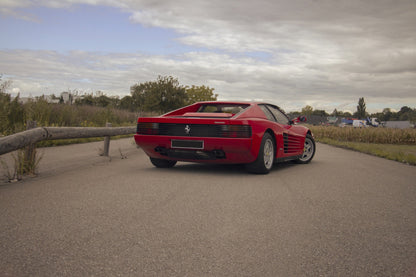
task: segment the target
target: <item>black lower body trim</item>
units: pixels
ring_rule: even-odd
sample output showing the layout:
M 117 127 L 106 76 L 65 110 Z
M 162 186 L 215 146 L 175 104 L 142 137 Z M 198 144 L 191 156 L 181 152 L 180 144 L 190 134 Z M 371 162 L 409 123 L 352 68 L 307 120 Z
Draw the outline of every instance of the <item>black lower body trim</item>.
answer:
M 277 163 L 281 162 L 285 162 L 289 161 L 296 160 L 302 157 L 302 155 L 295 155 L 297 156 L 293 156 L 278 158 L 274 161 Z
M 180 149 L 169 149 L 162 147 L 157 147 L 156 146 L 155 151 L 164 156 L 166 156 L 172 158 L 188 160 L 210 160 L 225 159 L 226 157 L 225 152 L 221 150 L 204 151 L 200 150 Z

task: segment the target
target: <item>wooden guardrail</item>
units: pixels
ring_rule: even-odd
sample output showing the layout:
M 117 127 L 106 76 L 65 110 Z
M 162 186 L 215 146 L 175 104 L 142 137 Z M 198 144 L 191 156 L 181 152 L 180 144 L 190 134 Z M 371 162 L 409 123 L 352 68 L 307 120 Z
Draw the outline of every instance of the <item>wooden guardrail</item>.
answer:
M 39 127 L 4 137 L 0 137 L 0 155 L 8 153 L 38 142 L 45 140 L 67 139 L 74 138 L 106 137 L 121 135 L 135 134 L 136 130 L 136 126 L 130 127 Z

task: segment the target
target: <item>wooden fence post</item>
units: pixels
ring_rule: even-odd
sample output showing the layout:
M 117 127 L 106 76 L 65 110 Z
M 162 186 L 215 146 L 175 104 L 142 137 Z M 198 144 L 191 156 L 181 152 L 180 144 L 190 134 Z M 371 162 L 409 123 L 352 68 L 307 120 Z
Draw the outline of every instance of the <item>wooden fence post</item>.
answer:
M 33 173 L 35 161 L 36 161 L 36 143 L 31 143 L 26 147 L 24 155 L 23 166 L 23 173 Z M 27 121 L 27 125 L 26 129 L 28 130 L 33 129 L 37 127 L 37 122 L 35 121 Z
M 27 145 L 25 152 L 25 160 L 30 162 L 33 157 L 35 149 L 36 144 L 34 143 Z M 28 130 L 33 129 L 37 127 L 37 122 L 35 121 L 27 121 L 27 125 L 26 130 Z
M 103 156 L 108 156 L 109 154 L 110 140 L 110 136 L 105 136 L 104 141 L 104 145 Z M 110 123 L 106 123 L 106 127 L 112 127 L 112 124 Z

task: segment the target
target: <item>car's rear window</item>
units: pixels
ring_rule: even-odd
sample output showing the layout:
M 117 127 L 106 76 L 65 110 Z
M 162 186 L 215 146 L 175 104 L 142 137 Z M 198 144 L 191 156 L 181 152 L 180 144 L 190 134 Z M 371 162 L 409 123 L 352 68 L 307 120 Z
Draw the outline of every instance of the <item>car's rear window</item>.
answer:
M 242 111 L 251 105 L 247 104 L 217 104 L 213 103 L 215 104 L 204 104 L 200 106 L 197 112 L 200 113 L 225 113 L 236 114 Z

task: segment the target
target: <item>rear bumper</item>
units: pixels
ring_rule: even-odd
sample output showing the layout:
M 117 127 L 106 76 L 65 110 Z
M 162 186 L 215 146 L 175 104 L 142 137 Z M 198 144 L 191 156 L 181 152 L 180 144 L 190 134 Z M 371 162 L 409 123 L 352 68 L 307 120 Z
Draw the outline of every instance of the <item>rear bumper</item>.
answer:
M 182 161 L 211 163 L 250 163 L 256 160 L 257 156 L 257 153 L 253 153 L 252 146 L 252 138 L 223 138 L 183 137 L 179 137 L 152 135 L 144 135 L 136 134 L 134 137 L 136 144 L 142 148 L 149 157 Z M 176 148 L 172 148 L 171 141 L 174 140 L 203 141 L 203 149 Z

